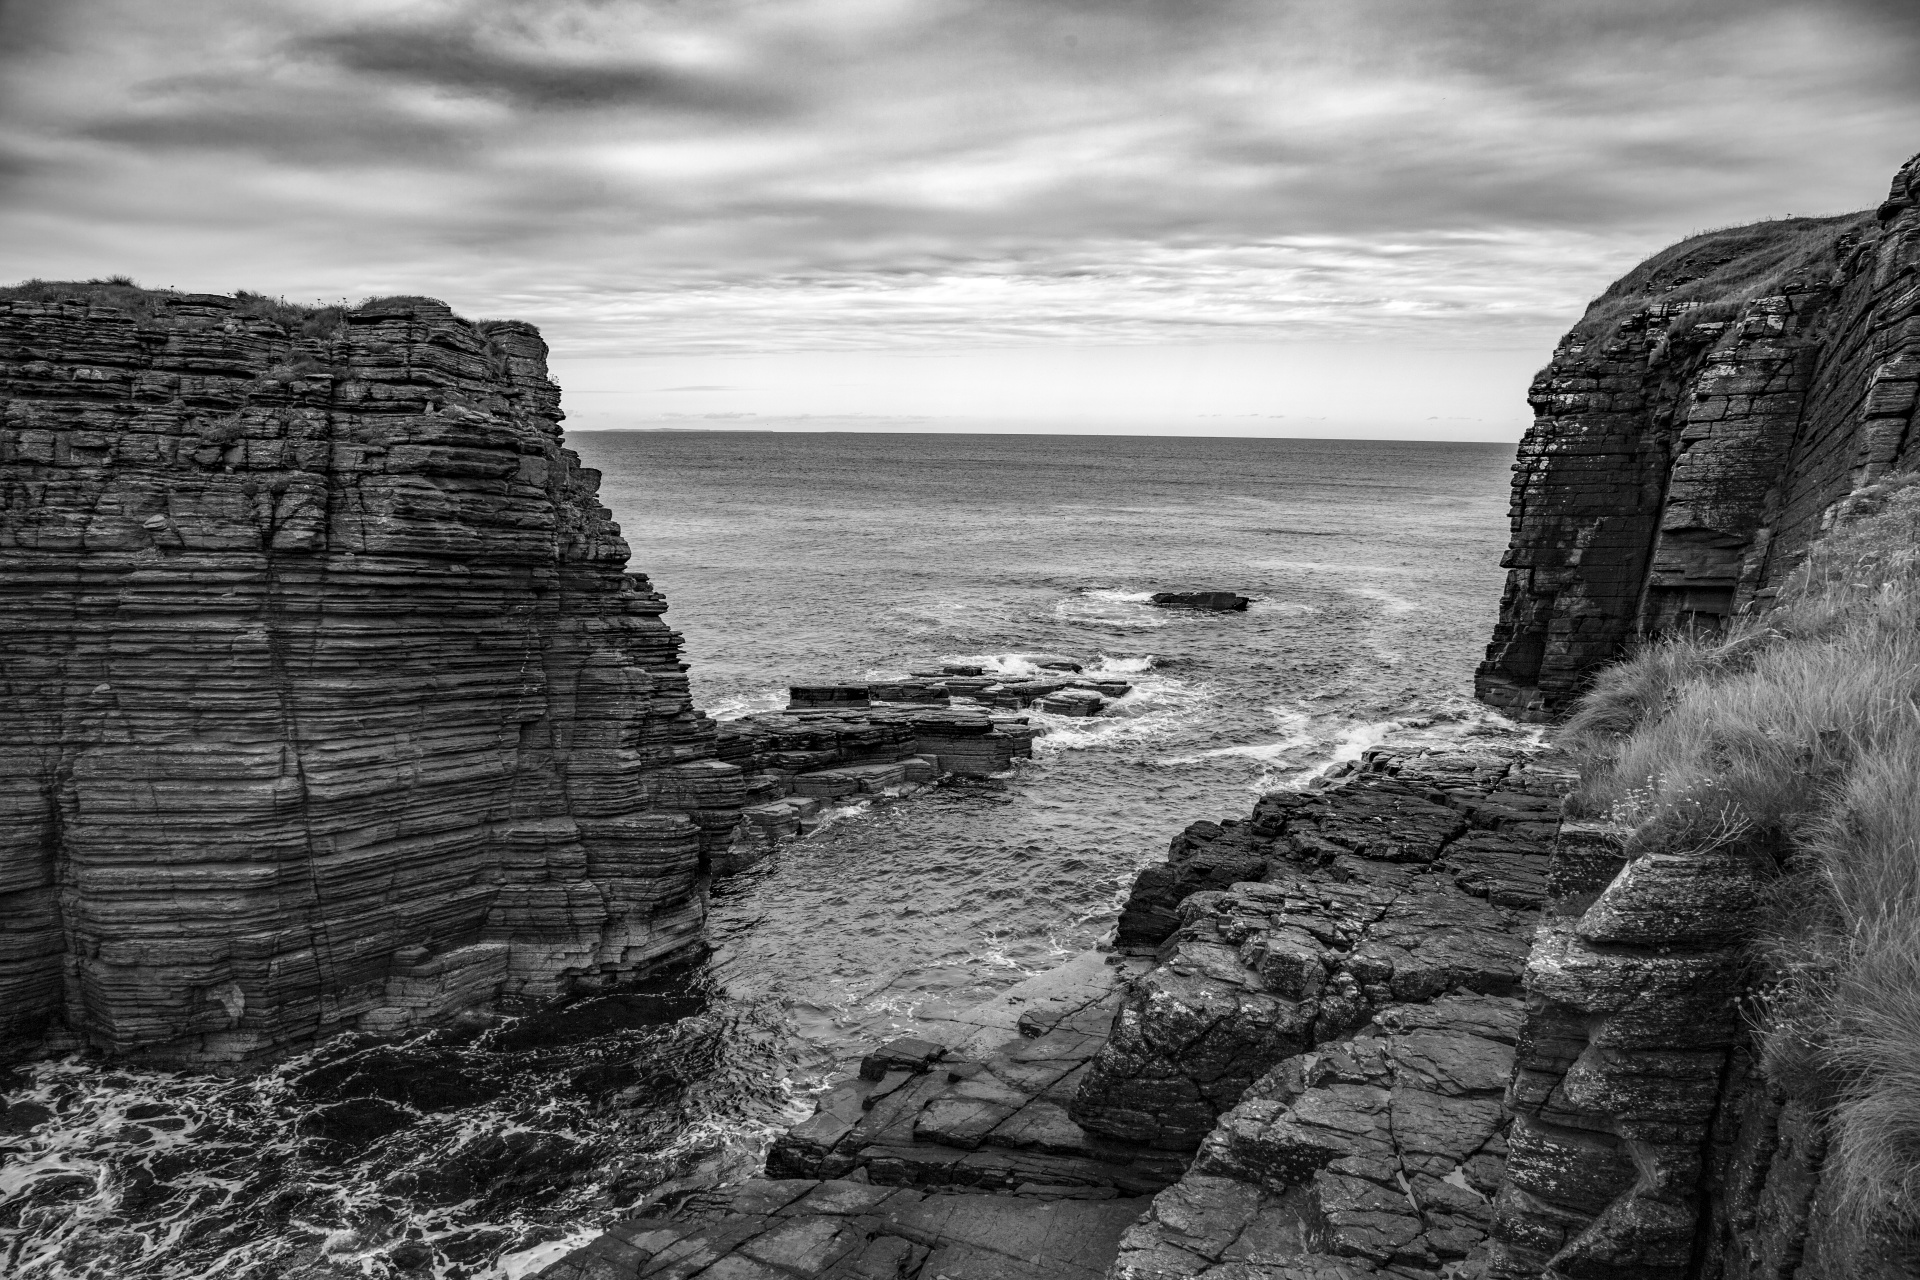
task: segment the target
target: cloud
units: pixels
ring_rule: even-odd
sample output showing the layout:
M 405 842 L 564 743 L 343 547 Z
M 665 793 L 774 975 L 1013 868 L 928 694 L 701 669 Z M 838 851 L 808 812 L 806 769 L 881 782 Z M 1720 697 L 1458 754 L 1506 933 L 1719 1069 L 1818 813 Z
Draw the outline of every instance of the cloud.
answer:
M 1711 224 L 1871 206 L 1897 163 L 1916 148 L 1920 6 L 1883 0 L 1578 0 L 830 0 L 677 4 L 661 0 L 346 0 L 320 7 L 287 0 L 74 0 L 61 6 L 1 5 L 0 277 L 129 273 L 162 282 L 329 298 L 386 292 L 442 294 L 471 314 L 526 316 L 571 350 L 601 353 L 1322 339 L 1543 346 L 1611 276 L 1667 240 Z
M 421 85 L 500 101 L 528 110 L 585 110 L 636 107 L 747 118 L 781 112 L 785 100 L 767 84 L 659 62 L 607 60 L 546 55 L 489 44 L 471 27 L 445 23 L 431 26 L 373 26 L 303 38 L 289 45 L 294 54 L 328 62 L 342 69 L 404 84 Z

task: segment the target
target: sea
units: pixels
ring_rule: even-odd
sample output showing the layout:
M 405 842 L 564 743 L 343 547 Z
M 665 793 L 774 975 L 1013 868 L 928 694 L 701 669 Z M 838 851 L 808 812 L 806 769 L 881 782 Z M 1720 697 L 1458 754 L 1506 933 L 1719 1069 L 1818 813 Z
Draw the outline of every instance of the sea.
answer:
M 1133 689 L 1090 720 L 1031 713 L 1044 735 L 1008 775 L 839 807 L 819 829 L 712 887 L 711 952 L 696 964 L 544 1013 L 382 1043 L 350 1035 L 249 1078 L 131 1070 L 79 1056 L 32 1063 L 1 1079 L 9 1105 L 0 1124 L 0 1275 L 27 1278 L 432 1276 L 439 1280 L 521 1280 L 639 1200 L 753 1176 L 772 1135 L 810 1113 L 810 1099 L 875 1044 L 977 1002 L 1108 938 L 1131 878 L 1193 820 L 1243 816 L 1262 792 L 1299 786 L 1380 742 L 1516 741 L 1526 732 L 1471 700 L 1471 675 L 1498 610 L 1512 446 L 1503 444 L 1184 437 L 597 431 L 571 436 L 643 571 L 667 597 L 699 705 L 718 720 L 783 707 L 789 683 L 892 677 L 953 663 L 1019 676 L 1062 656 Z M 1243 614 L 1166 610 L 1148 602 L 1163 590 L 1232 590 L 1255 600 Z M 391 1111 L 396 1103 L 410 1120 L 395 1132 L 367 1117 Z

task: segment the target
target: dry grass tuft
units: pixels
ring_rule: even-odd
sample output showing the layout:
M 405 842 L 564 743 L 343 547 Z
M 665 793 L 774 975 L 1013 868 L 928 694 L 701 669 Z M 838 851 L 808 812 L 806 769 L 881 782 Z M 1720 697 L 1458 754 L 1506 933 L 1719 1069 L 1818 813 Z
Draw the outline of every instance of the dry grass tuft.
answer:
M 1569 724 L 1567 740 L 1585 759 L 1579 806 L 1622 823 L 1635 849 L 1736 846 L 1780 873 L 1760 927 L 1760 950 L 1769 973 L 1761 1006 L 1762 1065 L 1777 1082 L 1826 1109 L 1834 1144 L 1833 1170 L 1844 1209 L 1859 1229 L 1920 1229 L 1920 483 L 1905 475 L 1851 498 L 1766 613 L 1738 620 L 1724 637 L 1660 642 L 1602 675 Z

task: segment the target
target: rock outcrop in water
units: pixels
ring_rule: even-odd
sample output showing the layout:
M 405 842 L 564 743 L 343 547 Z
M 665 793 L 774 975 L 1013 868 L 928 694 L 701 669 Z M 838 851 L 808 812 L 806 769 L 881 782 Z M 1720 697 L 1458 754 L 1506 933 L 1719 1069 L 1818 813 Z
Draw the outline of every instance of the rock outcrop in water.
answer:
M 1692 626 L 1708 626 L 1770 594 L 1845 494 L 1887 471 L 1920 462 L 1912 426 L 1920 390 L 1920 321 L 1914 316 L 1920 265 L 1920 157 L 1896 175 L 1889 197 L 1875 212 L 1830 219 L 1792 219 L 1700 235 L 1654 257 L 1609 289 L 1561 344 L 1530 390 L 1537 419 L 1522 442 L 1514 480 L 1509 574 L 1498 623 L 1477 683 L 1481 698 L 1521 718 L 1548 719 L 1566 708 L 1595 668 L 1612 660 L 1637 636 Z
M 707 861 L 733 841 L 745 792 L 741 769 L 715 759 L 715 726 L 691 707 L 677 636 L 596 495 L 598 476 L 561 445 L 559 400 L 537 331 L 521 323 L 470 324 L 431 299 L 396 299 L 347 312 L 289 313 L 242 299 L 119 290 L 108 300 L 0 298 L 0 663 L 0 1044 L 24 1050 L 52 1029 L 111 1052 L 204 1062 L 255 1058 L 344 1029 L 396 1031 L 500 998 L 542 999 L 643 970 L 699 944 Z
M 1165 608 L 1185 608 L 1220 612 L 1245 611 L 1252 602 L 1250 597 L 1227 591 L 1198 591 L 1194 592 L 1157 592 L 1150 597 L 1149 604 Z

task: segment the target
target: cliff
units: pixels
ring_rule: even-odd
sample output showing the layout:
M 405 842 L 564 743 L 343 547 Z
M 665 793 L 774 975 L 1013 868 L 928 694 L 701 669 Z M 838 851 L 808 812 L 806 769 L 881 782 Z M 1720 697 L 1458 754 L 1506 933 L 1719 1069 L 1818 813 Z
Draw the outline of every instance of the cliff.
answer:
M 1920 1275 L 1909 1106 L 1914 925 L 1912 783 L 1913 502 L 1896 496 L 1890 516 L 1862 523 L 1908 483 L 1879 483 L 1920 463 L 1911 431 L 1920 376 L 1920 156 L 1873 215 L 1767 224 L 1697 237 L 1654 257 L 1599 298 L 1532 388 L 1538 416 L 1516 466 L 1511 574 L 1479 687 L 1486 700 L 1532 719 L 1579 709 L 1566 741 L 1583 753 L 1583 780 L 1552 850 L 1547 908 L 1526 967 L 1526 1008 L 1507 1096 L 1510 1153 L 1493 1209 L 1487 1275 L 1684 1280 Z
M 1683 628 L 1710 629 L 1775 590 L 1848 492 L 1917 459 L 1912 424 L 1920 375 L 1920 321 L 1914 315 L 1920 245 L 1920 157 L 1897 174 L 1889 198 L 1870 214 L 1765 223 L 1697 236 L 1658 254 L 1608 289 L 1561 343 L 1529 392 L 1537 418 L 1521 444 L 1513 482 L 1512 537 L 1499 620 L 1476 682 L 1480 698 L 1523 719 L 1551 719 L 1569 707 L 1597 668 L 1616 659 L 1639 637 Z
M 0 294 L 0 755 L 0 1043 L 23 1050 L 53 1031 L 112 1052 L 186 1061 L 237 1061 L 272 1054 L 346 1028 L 392 1032 L 494 1001 L 550 998 L 658 963 L 699 945 L 707 860 L 733 840 L 743 793 L 739 768 L 715 760 L 715 726 L 691 707 L 677 637 L 596 493 L 598 477 L 561 444 L 559 399 L 537 330 L 516 322 L 472 324 L 431 299 L 386 299 L 352 310 L 303 311 L 259 299 L 31 284 Z

